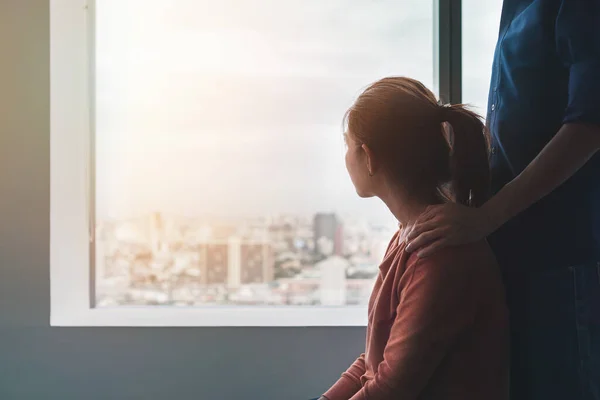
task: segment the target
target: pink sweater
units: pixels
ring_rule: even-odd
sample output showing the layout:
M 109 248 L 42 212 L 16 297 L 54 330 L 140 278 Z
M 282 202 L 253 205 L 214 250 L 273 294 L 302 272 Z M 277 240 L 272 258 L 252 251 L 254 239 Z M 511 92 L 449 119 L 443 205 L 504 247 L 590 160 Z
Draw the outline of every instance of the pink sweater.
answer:
M 398 232 L 392 240 L 380 268 L 380 272 L 370 299 L 366 343 L 366 350 L 324 395 L 330 400 L 455 400 L 508 400 L 508 317 L 500 273 L 493 254 L 485 242 L 444 249 L 430 257 L 421 259 L 404 251 L 405 243 L 400 243 Z

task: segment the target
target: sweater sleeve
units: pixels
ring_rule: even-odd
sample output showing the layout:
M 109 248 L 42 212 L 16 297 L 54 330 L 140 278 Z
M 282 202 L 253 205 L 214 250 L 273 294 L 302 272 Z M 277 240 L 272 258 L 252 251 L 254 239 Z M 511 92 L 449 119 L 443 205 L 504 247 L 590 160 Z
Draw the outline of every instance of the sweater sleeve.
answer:
M 363 353 L 358 358 L 342 375 L 341 378 L 323 395 L 330 400 L 348 400 L 358 392 L 362 388 L 361 377 L 366 373 L 365 354 Z M 401 234 L 401 230 L 398 230 L 393 236 L 389 243 L 385 253 L 386 257 L 392 249 L 398 245 L 398 239 Z M 379 275 L 377 279 L 382 279 Z
M 328 400 L 347 400 L 357 393 L 361 388 L 361 378 L 365 372 L 365 354 L 363 353 L 358 358 L 339 379 L 324 395 Z
M 394 398 L 405 400 L 416 400 L 450 348 L 458 338 L 474 321 L 476 309 L 474 292 L 476 285 L 471 283 L 473 276 L 472 266 L 462 262 L 452 262 L 441 253 L 426 259 L 416 259 L 407 268 L 408 276 L 406 282 L 400 284 L 400 298 L 397 312 L 384 353 L 383 360 L 378 366 L 373 379 L 368 381 L 350 400 L 383 400 Z

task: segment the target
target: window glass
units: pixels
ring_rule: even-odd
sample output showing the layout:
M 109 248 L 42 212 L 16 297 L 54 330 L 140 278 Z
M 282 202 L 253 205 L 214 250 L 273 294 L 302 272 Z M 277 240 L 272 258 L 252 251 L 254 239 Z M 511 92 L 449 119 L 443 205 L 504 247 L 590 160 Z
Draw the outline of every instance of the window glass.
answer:
M 463 90 L 462 94 L 464 103 L 471 104 L 478 113 L 485 117 L 486 115 L 493 57 L 498 35 L 501 14 L 502 0 L 462 0 L 462 36 L 463 40 L 462 53 Z
M 361 89 L 371 82 L 386 75 L 407 75 L 433 87 L 433 2 L 418 0 L 248 0 L 103 0 L 97 2 L 95 42 L 95 221 L 96 225 L 95 258 L 97 306 L 132 305 L 366 305 L 383 254 L 396 227 L 394 219 L 379 201 L 359 199 L 346 173 L 341 122 L 344 113 Z

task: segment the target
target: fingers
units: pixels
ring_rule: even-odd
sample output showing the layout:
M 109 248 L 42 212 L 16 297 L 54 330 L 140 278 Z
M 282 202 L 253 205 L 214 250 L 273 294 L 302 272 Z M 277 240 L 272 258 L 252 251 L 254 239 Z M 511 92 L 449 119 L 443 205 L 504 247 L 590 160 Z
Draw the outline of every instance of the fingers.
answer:
M 429 256 L 433 254 L 437 251 L 449 245 L 449 241 L 444 238 L 442 238 L 432 243 L 418 252 L 417 255 L 420 258 L 424 258 Z
M 425 210 L 419 217 L 417 220 L 417 223 L 422 223 L 430 220 L 436 216 L 438 209 L 442 206 L 438 205 L 429 205 Z
M 410 229 L 410 232 L 407 233 L 407 238 L 410 240 L 427 230 L 431 230 L 431 226 L 435 226 L 436 225 L 430 222 L 438 215 L 439 205 L 433 206 L 428 206 L 424 212 L 420 215 Z
M 414 232 L 415 229 L 419 229 L 422 225 L 430 221 L 434 218 L 436 217 L 436 212 L 428 207 L 425 212 L 424 212 L 415 220 L 413 224 L 407 226 L 409 227 L 411 232 Z
M 411 252 L 417 249 L 420 249 L 426 246 L 430 245 L 434 242 L 438 240 L 443 236 L 444 232 L 442 229 L 433 229 L 435 230 L 430 230 L 423 233 L 419 235 L 413 240 L 408 242 L 407 246 L 406 251 Z
M 434 230 L 438 225 L 437 220 L 433 219 L 428 221 L 420 223 L 412 227 L 410 231 L 407 235 L 406 240 L 410 243 L 416 238 L 422 234 L 426 232 Z

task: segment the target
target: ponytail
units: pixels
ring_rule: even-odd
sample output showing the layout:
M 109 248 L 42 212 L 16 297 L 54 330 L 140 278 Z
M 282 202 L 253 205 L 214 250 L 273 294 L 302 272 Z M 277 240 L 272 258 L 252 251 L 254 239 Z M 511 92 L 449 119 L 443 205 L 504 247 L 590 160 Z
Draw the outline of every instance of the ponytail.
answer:
M 485 126 L 479 116 L 462 105 L 453 105 L 451 106 L 440 106 L 443 121 L 447 122 L 451 128 L 450 140 L 451 150 L 450 164 L 451 170 L 451 184 L 456 203 L 479 208 L 489 198 L 490 192 L 489 138 L 489 137 Z
M 427 202 L 436 201 L 442 202 L 451 201 L 468 206 L 479 207 L 488 199 L 490 186 L 490 169 L 488 155 L 489 140 L 483 122 L 477 115 L 461 105 L 445 106 L 440 105 L 435 95 L 420 82 L 406 77 L 386 77 L 372 84 L 361 94 L 345 115 L 347 130 L 358 143 L 367 145 L 378 158 L 383 168 L 392 180 L 413 196 Z

